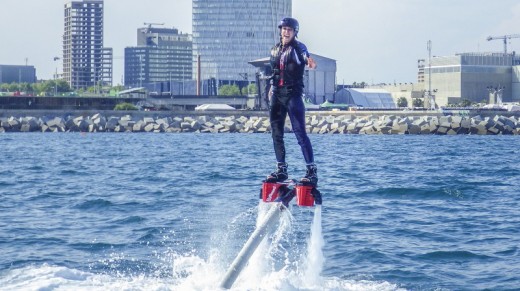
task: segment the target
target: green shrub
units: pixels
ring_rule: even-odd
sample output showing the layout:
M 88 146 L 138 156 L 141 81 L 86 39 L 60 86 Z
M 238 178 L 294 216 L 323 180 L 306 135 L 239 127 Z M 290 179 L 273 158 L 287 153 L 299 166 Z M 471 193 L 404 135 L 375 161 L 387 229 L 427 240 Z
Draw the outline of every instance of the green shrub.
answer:
M 416 107 L 424 107 L 424 100 L 420 98 L 414 98 L 413 101 L 413 106 Z
M 408 106 L 408 102 L 406 98 L 404 97 L 399 97 L 397 100 L 397 106 L 401 108 L 403 107 L 407 107 Z
M 254 95 L 258 93 L 256 84 L 250 84 L 247 86 L 242 88 L 242 95 L 246 96 L 247 95 Z
M 131 103 L 125 102 L 121 103 L 120 103 L 115 106 L 114 110 L 128 111 L 129 110 L 138 110 L 138 108 L 136 106 Z

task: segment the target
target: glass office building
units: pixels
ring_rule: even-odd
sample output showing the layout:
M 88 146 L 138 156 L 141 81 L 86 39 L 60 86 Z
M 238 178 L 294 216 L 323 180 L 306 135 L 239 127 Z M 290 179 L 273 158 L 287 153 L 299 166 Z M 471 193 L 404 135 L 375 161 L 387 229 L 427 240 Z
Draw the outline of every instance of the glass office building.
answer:
M 145 87 L 152 83 L 162 83 L 181 82 L 192 79 L 192 42 L 191 35 L 187 34 L 179 33 L 178 29 L 172 28 L 164 28 L 144 27 L 137 30 L 137 47 L 125 47 L 125 87 Z M 169 88 L 164 88 L 160 91 L 169 91 Z
M 199 54 L 201 62 L 201 79 L 206 80 L 214 78 L 218 81 L 242 81 L 247 80 L 251 81 L 255 79 L 255 68 L 247 62 L 268 56 L 270 49 L 279 39 L 279 30 L 277 26 L 281 18 L 292 15 L 292 0 L 236 0 L 232 1 L 212 0 L 193 0 L 192 4 L 193 20 L 193 63 L 194 67 L 193 74 L 194 80 L 197 75 L 197 59 Z

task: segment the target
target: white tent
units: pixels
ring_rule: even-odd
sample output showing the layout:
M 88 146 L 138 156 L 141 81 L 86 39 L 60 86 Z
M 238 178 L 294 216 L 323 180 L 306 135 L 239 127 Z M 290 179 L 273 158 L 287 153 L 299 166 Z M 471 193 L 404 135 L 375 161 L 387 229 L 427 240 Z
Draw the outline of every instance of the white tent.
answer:
M 204 104 L 199 106 L 198 106 L 194 109 L 197 111 L 201 111 L 218 110 L 236 110 L 235 108 L 226 104 Z
M 511 105 L 507 105 L 506 107 L 508 111 L 520 111 L 520 107 L 519 105 L 509 104 Z
M 397 108 L 397 107 L 391 95 L 388 91 L 379 89 L 367 89 L 349 88 L 345 88 L 340 90 L 336 92 L 334 103 L 337 104 L 349 104 L 350 106 L 354 106 L 368 108 Z

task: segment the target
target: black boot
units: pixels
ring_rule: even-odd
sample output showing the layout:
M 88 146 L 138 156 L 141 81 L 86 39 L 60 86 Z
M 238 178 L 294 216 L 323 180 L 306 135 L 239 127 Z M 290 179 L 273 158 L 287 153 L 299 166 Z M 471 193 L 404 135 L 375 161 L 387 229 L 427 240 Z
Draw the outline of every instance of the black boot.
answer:
M 266 180 L 266 182 L 282 182 L 288 179 L 288 175 L 287 168 L 288 167 L 287 163 L 277 163 L 277 170 L 269 175 Z
M 302 178 L 300 182 L 304 184 L 307 184 L 317 187 L 318 179 L 317 171 L 317 167 L 314 163 L 306 166 L 307 168 L 305 177 Z

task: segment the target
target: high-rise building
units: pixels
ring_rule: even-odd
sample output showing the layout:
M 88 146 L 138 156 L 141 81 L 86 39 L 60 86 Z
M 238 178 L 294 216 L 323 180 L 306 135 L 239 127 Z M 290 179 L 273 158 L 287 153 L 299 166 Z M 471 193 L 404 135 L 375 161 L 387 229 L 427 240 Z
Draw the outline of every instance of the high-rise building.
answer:
M 94 86 L 97 87 L 103 85 L 112 85 L 112 65 L 113 53 L 111 48 L 105 48 L 103 45 L 103 17 L 104 5 L 103 0 L 84 0 L 80 1 L 72 1 L 64 5 L 64 22 L 63 47 L 63 76 L 73 89 L 85 88 Z
M 193 0 L 192 5 L 193 19 L 193 60 L 195 69 L 198 56 L 200 54 L 201 79 L 205 80 L 214 78 L 220 81 L 247 80 L 254 80 L 255 68 L 247 62 L 266 57 L 271 49 L 279 40 L 279 30 L 276 26 L 283 17 L 292 16 L 292 0 L 247 0 L 233 1 L 211 0 Z M 196 77 L 196 69 L 193 76 Z
M 191 35 L 179 33 L 178 29 L 172 28 L 155 28 L 150 26 L 137 29 L 137 47 L 125 47 L 125 86 L 130 87 L 139 87 L 148 86 L 153 83 L 160 83 L 164 82 L 170 85 L 174 81 L 181 82 L 185 80 L 191 80 L 192 76 L 192 42 Z M 160 91 L 170 91 L 168 87 Z

